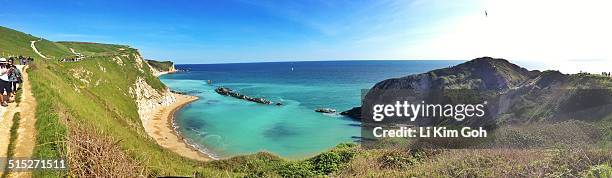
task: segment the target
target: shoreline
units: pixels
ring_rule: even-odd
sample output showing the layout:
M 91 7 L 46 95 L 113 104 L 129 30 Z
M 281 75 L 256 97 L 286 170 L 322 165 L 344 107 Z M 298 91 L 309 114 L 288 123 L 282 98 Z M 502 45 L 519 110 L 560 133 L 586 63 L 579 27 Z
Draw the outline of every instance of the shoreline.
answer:
M 163 75 L 174 73 L 176 72 L 174 71 L 165 71 L 161 72 L 156 72 L 152 74 L 156 77 L 159 77 Z
M 180 109 L 190 103 L 196 101 L 199 97 L 172 93 L 176 100 L 177 101 L 168 106 L 162 106 L 155 109 L 155 112 L 151 113 L 154 117 L 145 125 L 145 129 L 148 133 L 157 143 L 159 145 L 186 158 L 202 161 L 208 161 L 216 159 L 187 141 L 175 130 L 174 123 L 174 114 Z

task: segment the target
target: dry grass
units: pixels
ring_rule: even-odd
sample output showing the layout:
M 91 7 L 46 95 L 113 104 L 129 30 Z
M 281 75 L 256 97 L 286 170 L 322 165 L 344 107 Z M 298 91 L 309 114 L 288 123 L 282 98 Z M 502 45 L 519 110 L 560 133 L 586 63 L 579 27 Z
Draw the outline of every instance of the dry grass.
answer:
M 70 170 L 68 174 L 72 177 L 140 177 L 149 175 L 149 171 L 142 161 L 135 160 L 122 149 L 118 143 L 122 140 L 116 140 L 91 130 L 92 129 L 85 129 L 80 126 L 72 126 L 67 141 L 67 149 L 65 157 L 67 158 Z
M 540 150 L 498 149 L 442 150 L 427 153 L 410 151 L 391 151 L 390 150 L 369 150 L 367 155 L 359 157 L 351 161 L 347 168 L 338 173 L 338 177 L 581 177 L 592 167 L 612 162 L 612 150 L 583 150 L 579 149 L 569 150 L 554 149 Z
M 527 125 L 518 127 L 505 127 L 498 129 L 495 133 L 495 138 L 494 142 L 495 147 L 506 148 L 552 148 L 556 147 L 583 148 L 596 145 L 597 143 L 602 141 L 606 131 L 600 128 L 596 124 L 575 120 L 571 120 L 550 124 L 544 124 L 540 123 Z

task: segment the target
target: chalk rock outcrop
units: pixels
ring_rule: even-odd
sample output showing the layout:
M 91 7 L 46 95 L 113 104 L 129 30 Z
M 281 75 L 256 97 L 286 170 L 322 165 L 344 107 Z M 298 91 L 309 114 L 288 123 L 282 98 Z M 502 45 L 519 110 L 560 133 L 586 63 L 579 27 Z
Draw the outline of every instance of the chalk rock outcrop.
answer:
M 169 89 L 164 89 L 163 91 L 159 91 L 151 87 L 143 78 L 139 77 L 136 81 L 134 85 L 130 87 L 129 92 L 135 100 L 137 104 L 139 115 L 144 125 L 150 120 L 153 116 L 156 108 L 164 106 L 168 106 L 176 101 L 176 99 Z

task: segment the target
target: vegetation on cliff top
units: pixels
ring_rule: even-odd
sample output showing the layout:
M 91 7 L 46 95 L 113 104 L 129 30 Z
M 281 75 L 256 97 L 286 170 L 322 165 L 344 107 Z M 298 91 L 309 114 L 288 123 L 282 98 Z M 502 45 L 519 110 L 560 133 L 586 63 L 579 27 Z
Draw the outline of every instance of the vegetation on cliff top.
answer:
M 74 42 L 64 41 L 55 43 L 60 44 L 72 49 L 76 52 L 86 56 L 109 56 L 107 57 L 119 55 L 126 54 L 127 51 L 136 52 L 135 49 L 131 48 L 126 45 L 104 44 L 100 43 L 84 42 Z
M 160 71 L 167 71 L 174 70 L 174 63 L 171 61 L 163 61 L 151 60 L 147 60 L 147 61 L 155 70 Z

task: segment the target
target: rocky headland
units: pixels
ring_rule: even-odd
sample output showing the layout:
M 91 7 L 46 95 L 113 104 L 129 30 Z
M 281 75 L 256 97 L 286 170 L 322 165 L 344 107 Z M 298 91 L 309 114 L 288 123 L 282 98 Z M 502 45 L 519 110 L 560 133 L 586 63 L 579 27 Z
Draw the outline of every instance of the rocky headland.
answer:
M 429 72 L 384 80 L 375 84 L 365 96 L 366 100 L 376 99 L 384 90 L 410 90 L 425 98 L 433 93 L 461 89 L 467 89 L 479 93 L 479 96 L 486 97 L 489 101 L 493 101 L 489 105 L 494 121 L 489 121 L 498 124 L 526 123 L 537 122 L 560 121 L 572 119 L 595 121 L 603 118 L 610 113 L 605 111 L 612 103 L 612 78 L 589 74 L 563 74 L 558 71 L 548 71 L 528 70 L 503 59 L 487 57 L 482 57 L 451 67 L 429 71 Z M 340 113 L 360 121 L 362 117 L 362 107 L 356 107 Z M 363 113 L 372 112 L 368 110 Z
M 146 60 L 146 62 L 149 66 L 153 74 L 153 75 L 158 76 L 166 74 L 178 72 L 178 71 L 175 67 L 173 62 L 171 61 L 164 61 L 150 60 Z

